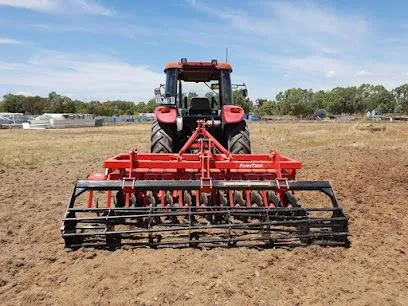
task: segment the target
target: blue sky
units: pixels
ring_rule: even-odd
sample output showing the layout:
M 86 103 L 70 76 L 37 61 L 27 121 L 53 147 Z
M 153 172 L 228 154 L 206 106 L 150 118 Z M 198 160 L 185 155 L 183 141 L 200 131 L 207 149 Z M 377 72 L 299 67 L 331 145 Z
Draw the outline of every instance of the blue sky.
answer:
M 51 91 L 85 100 L 125 99 L 135 101 L 144 101 L 153 96 L 153 88 L 164 81 L 163 67 L 166 62 L 186 57 L 192 60 L 225 59 L 225 48 L 229 48 L 229 61 L 233 66 L 233 81 L 247 83 L 251 98 L 273 98 L 279 91 L 294 87 L 318 89 L 329 89 L 336 86 L 358 85 L 362 83 L 383 84 L 389 89 L 408 82 L 408 1 L 236 1 L 219 0 L 215 1 L 197 0 L 163 1 L 109 0 L 0 0 L 0 96 L 10 92 L 45 96 Z

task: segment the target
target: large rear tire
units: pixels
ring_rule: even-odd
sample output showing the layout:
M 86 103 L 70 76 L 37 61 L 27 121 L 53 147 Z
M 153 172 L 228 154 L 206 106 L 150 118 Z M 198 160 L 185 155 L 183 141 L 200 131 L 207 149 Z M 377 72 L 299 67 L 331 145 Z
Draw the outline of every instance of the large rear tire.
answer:
M 161 123 L 156 120 L 154 120 L 152 124 L 151 137 L 151 153 L 173 153 L 173 149 L 174 145 L 173 141 L 174 137 L 174 133 L 172 127 L 168 125 Z
M 228 149 L 231 153 L 236 154 L 251 154 L 251 148 L 249 132 L 245 121 L 238 122 L 240 123 L 232 124 L 228 125 L 226 129 L 228 142 Z

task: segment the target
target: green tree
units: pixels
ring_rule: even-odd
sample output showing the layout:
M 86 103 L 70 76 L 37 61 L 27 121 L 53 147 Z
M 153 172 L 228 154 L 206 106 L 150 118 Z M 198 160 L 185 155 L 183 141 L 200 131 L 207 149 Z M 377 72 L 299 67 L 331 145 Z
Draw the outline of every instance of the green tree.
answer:
M 44 113 L 44 109 L 45 109 L 48 103 L 48 99 L 38 96 L 33 96 L 35 97 L 29 96 L 31 97 L 26 97 L 23 99 L 23 103 L 24 113 L 32 115 L 36 115 Z
M 234 104 L 243 108 L 245 113 L 247 114 L 253 110 L 253 105 L 252 100 L 251 102 L 249 98 L 245 98 L 240 90 L 234 90 L 233 93 L 233 98 Z
M 8 95 L 3 96 L 3 103 L 2 101 L 3 108 L 5 112 L 18 113 L 25 113 L 24 105 L 24 101 L 25 97 L 22 95 L 6 94 Z
M 312 108 L 314 112 L 320 109 L 324 109 L 327 110 L 328 108 L 328 95 L 330 94 L 322 90 L 319 90 L 313 94 L 310 101 L 311 107 Z
M 198 94 L 195 92 L 188 92 L 187 97 L 188 101 L 191 101 L 191 98 L 196 97 L 198 97 Z
M 266 100 L 268 99 L 257 99 L 255 102 L 255 103 L 257 106 L 258 107 L 262 107 L 263 104 L 269 101 Z
M 157 106 L 156 100 L 153 98 L 149 100 L 146 106 L 146 111 L 144 112 L 150 113 L 154 112 L 154 111 Z
M 87 113 L 87 104 L 83 102 L 78 100 L 74 100 L 75 108 L 75 113 L 83 113 L 81 114 Z
M 328 110 L 332 113 L 336 114 L 340 114 L 344 113 L 351 114 L 356 112 L 358 108 L 356 106 L 361 103 L 360 98 L 357 94 L 357 87 L 337 87 L 329 92 L 328 99 Z
M 279 110 L 276 101 L 265 101 L 267 100 L 263 101 L 261 105 L 257 107 L 254 111 L 254 113 L 261 116 L 266 115 L 274 115 L 279 114 Z
M 208 91 L 205 95 L 205 97 L 207 97 L 211 102 L 211 100 L 214 96 L 215 99 L 217 96 L 217 94 L 212 91 Z
M 408 84 L 404 84 L 396 88 L 392 91 L 392 94 L 395 100 L 396 105 L 395 106 L 395 111 L 398 112 L 408 114 Z
M 294 88 L 284 91 L 286 92 L 280 92 L 276 97 L 276 101 L 278 104 L 280 114 L 285 115 L 292 115 L 301 117 L 311 115 L 314 110 L 312 109 L 310 101 L 311 101 L 313 95 L 313 91 L 305 89 L 298 88 Z
M 140 102 L 135 105 L 135 113 L 146 113 L 147 107 L 145 102 Z
M 368 84 L 363 84 L 357 88 L 358 101 L 361 103 L 356 103 L 356 107 L 355 112 L 364 112 L 374 110 L 381 113 L 393 112 L 396 106 L 396 102 L 395 98 L 392 93 L 387 90 L 384 86 L 380 85 L 376 85 L 376 86 Z
M 94 114 L 97 115 L 101 115 L 100 111 L 101 113 L 102 106 L 101 102 L 97 101 L 89 101 L 91 102 L 87 103 L 86 108 L 87 109 L 86 113 Z

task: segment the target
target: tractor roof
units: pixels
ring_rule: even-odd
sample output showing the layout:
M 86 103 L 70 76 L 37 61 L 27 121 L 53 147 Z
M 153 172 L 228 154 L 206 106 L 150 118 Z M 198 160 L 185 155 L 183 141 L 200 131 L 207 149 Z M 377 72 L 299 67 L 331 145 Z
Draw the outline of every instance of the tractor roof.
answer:
M 232 67 L 230 64 L 223 62 L 219 62 L 215 60 L 213 60 L 210 62 L 187 62 L 187 60 L 183 61 L 185 62 L 180 61 L 176 62 L 170 62 L 165 66 L 164 71 L 168 69 L 174 68 L 178 69 L 185 68 L 194 68 L 192 69 L 199 68 L 204 68 L 202 69 L 214 67 L 218 70 L 228 70 L 232 73 Z

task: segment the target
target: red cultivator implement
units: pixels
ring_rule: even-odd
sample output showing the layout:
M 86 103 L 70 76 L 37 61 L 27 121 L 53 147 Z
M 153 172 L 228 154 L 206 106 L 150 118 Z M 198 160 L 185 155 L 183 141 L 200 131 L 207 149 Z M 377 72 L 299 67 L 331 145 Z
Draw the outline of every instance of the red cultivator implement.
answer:
M 330 183 L 326 181 L 295 181 L 296 170 L 301 168 L 301 163 L 281 155 L 278 151 L 272 151 L 268 154 L 232 154 L 206 130 L 221 122 L 200 120 L 197 128 L 178 153 L 140 153 L 135 149 L 128 153 L 118 155 L 105 161 L 106 174 L 90 175 L 87 180 L 78 180 L 75 186 L 61 228 L 66 247 L 73 248 L 88 246 L 114 248 L 124 245 L 159 247 L 238 245 L 269 247 L 315 244 L 333 246 L 349 246 L 348 235 L 348 219 L 338 204 Z M 316 208 L 313 202 L 315 198 L 308 196 L 314 192 L 327 199 L 327 206 Z M 312 201 L 312 207 L 305 206 L 295 196 L 294 192 Z

